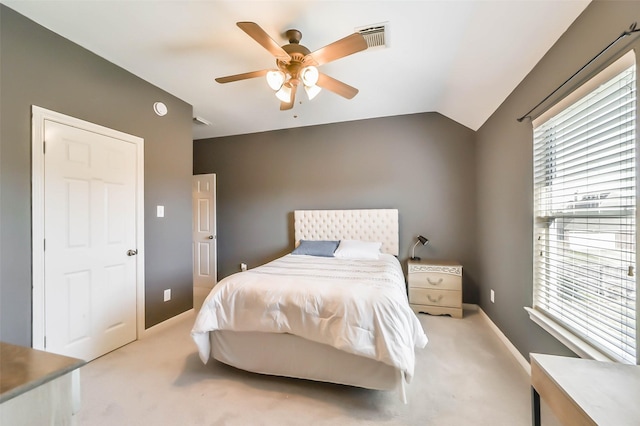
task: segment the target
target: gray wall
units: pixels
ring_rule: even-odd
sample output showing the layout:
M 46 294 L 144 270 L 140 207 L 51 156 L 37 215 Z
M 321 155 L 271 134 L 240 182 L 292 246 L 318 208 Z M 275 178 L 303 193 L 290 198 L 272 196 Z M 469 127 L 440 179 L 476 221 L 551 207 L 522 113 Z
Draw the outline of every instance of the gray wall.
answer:
M 145 190 L 146 328 L 192 308 L 191 207 L 191 173 L 192 167 L 191 106 L 114 65 L 23 17 L 4 5 L 0 5 L 0 105 L 2 123 L 0 133 L 0 340 L 23 345 L 31 345 L 31 202 L 30 183 L 31 105 L 36 105 L 144 138 L 145 142 Z M 162 101 L 168 106 L 169 114 L 161 118 L 154 114 L 152 106 L 155 101 Z M 165 219 L 155 219 L 155 207 L 158 203 L 166 206 Z M 162 291 L 171 287 L 173 301 L 162 303 Z
M 477 302 L 475 194 L 475 155 L 474 132 L 438 114 L 429 113 L 383 118 L 196 141 L 194 145 L 194 174 L 217 173 L 217 187 L 218 262 L 220 278 L 239 270 L 239 262 L 247 262 L 251 268 L 293 250 L 293 210 L 305 209 L 398 208 L 400 220 L 400 258 L 404 264 L 417 235 L 421 234 L 430 239 L 430 245 L 420 248 L 417 254 L 424 257 L 458 259 L 464 266 L 464 298 L 466 302 Z
M 532 305 L 532 286 L 533 274 L 532 261 L 533 231 L 532 208 L 532 126 L 529 120 L 519 123 L 515 119 L 524 114 L 592 58 L 640 17 L 640 2 L 596 1 L 591 4 L 533 70 L 477 133 L 478 229 L 481 292 L 479 304 L 526 358 L 531 351 L 571 355 L 570 351 L 531 321 L 522 307 Z M 495 304 L 489 302 L 490 288 L 495 290 Z M 612 60 L 615 50 L 606 54 L 603 60 Z M 616 51 L 629 42 L 625 41 L 615 47 Z

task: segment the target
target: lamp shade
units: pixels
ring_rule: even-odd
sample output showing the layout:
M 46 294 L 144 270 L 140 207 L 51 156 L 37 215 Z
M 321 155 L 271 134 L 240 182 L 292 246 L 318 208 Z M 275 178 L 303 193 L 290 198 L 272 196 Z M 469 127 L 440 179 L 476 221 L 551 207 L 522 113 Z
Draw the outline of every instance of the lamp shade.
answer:
M 305 84 L 304 88 L 308 98 L 310 100 L 314 99 L 317 94 L 321 91 L 320 87 L 315 85 L 311 86 L 306 86 Z
M 283 72 L 279 70 L 272 70 L 267 72 L 266 77 L 267 82 L 270 88 L 276 91 L 280 90 L 285 80 L 285 76 Z
M 285 85 L 283 85 L 276 93 L 276 97 L 282 101 L 282 102 L 289 103 L 291 102 L 291 87 L 289 87 Z
M 302 81 L 305 86 L 314 86 L 318 82 L 319 76 L 319 72 L 315 66 L 307 66 L 300 71 L 300 77 Z

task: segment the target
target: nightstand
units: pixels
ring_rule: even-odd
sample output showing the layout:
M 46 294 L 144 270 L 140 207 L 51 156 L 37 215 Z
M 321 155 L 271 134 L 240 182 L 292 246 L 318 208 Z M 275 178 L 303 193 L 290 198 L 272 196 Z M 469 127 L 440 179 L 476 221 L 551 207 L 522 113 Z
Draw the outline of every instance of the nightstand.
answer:
M 456 318 L 462 318 L 463 313 L 462 304 L 462 266 L 457 262 L 428 259 L 416 260 L 408 259 L 408 286 L 409 302 L 412 309 L 417 313 L 421 312 L 436 315 L 448 314 Z

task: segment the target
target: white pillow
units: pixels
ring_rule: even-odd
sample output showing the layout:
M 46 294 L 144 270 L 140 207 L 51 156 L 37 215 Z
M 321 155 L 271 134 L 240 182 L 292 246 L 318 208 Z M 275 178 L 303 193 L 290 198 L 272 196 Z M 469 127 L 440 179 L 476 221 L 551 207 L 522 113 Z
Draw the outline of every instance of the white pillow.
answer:
M 335 258 L 352 259 L 378 259 L 382 242 L 369 242 L 354 240 L 341 240 L 339 245 L 334 254 Z

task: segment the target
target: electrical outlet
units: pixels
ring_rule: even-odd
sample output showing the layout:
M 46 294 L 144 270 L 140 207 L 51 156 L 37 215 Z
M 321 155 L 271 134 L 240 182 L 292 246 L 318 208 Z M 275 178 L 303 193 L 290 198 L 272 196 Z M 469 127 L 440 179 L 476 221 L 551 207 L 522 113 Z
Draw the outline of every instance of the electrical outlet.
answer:
M 167 289 L 165 290 L 164 291 L 164 302 L 171 300 L 171 289 Z
M 495 303 L 495 293 L 493 289 L 491 289 L 490 292 L 490 299 L 491 303 Z
M 247 264 L 245 263 L 241 263 L 240 266 L 241 271 L 243 271 L 243 272 L 247 270 Z

